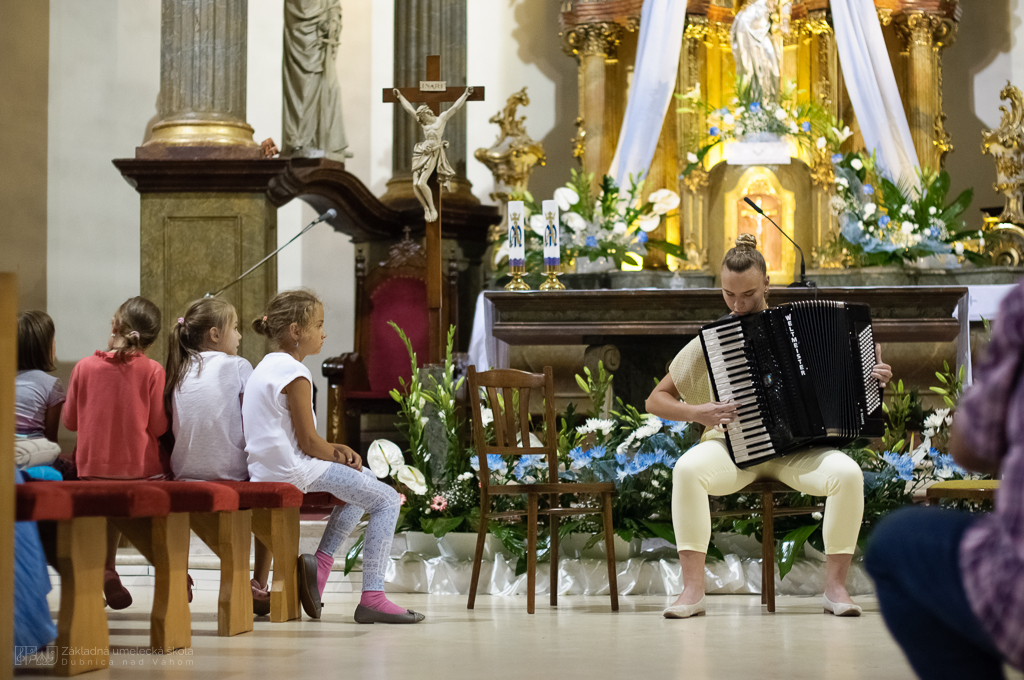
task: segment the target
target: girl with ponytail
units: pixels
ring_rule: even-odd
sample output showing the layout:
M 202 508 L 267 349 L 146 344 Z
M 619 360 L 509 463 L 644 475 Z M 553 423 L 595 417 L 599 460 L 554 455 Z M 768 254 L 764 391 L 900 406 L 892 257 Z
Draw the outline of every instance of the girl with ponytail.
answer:
M 78 433 L 74 458 L 79 478 L 101 480 L 166 479 L 167 471 L 157 439 L 167 431 L 168 423 L 163 401 L 165 378 L 164 367 L 144 354 L 160 334 L 161 313 L 155 304 L 143 297 L 133 297 L 120 306 L 113 317 L 106 351 L 98 351 L 78 362 L 72 371 L 62 418 L 67 428 Z M 132 603 L 131 596 L 121 583 L 115 568 L 116 552 L 121 533 L 109 523 L 104 593 L 111 609 L 124 609 Z
M 711 535 L 710 496 L 732 495 L 756 480 L 777 480 L 804 494 L 827 497 L 822 528 L 826 559 L 823 610 L 838 616 L 860 616 L 861 608 L 853 603 L 846 588 L 846 579 L 856 546 L 863 513 L 863 474 L 859 465 L 841 451 L 826 447 L 810 448 L 743 469 L 737 467 L 728 453 L 723 427 L 737 418 L 737 403 L 714 401 L 706 362 L 699 337 L 690 341 L 670 363 L 669 372 L 646 400 L 647 412 L 667 420 L 702 423 L 706 428 L 700 442 L 678 459 L 673 472 L 672 513 L 684 588 L 677 600 L 662 613 L 667 618 L 687 618 L 705 613 L 704 564 Z M 752 234 L 741 234 L 724 258 L 721 271 L 722 295 L 733 316 L 740 316 L 766 310 L 769 285 L 766 263 Z M 891 377 L 891 368 L 878 359 L 871 374 L 884 385 Z

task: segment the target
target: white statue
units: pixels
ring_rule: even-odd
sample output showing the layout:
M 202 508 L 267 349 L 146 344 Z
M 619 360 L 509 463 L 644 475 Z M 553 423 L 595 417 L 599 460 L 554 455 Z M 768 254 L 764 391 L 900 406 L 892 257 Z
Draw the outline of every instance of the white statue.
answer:
M 781 9 L 781 30 L 788 35 L 791 4 L 788 0 L 749 0 L 736 14 L 731 30 L 731 44 L 738 78 L 750 81 L 754 100 L 764 102 L 778 102 L 781 84 L 780 60 L 772 35 L 772 14 Z
M 448 121 L 473 93 L 473 87 L 467 87 L 463 94 L 457 99 L 449 109 L 436 116 L 428 105 L 422 105 L 415 110 L 397 88 L 393 90 L 395 97 L 409 114 L 415 117 L 423 130 L 425 141 L 416 143 L 413 152 L 412 170 L 413 174 L 413 190 L 424 209 L 424 215 L 427 222 L 435 222 L 439 217 L 434 205 L 428 180 L 436 168 L 439 184 L 451 191 L 450 181 L 457 175 L 448 162 L 445 152 L 448 142 L 442 139 Z

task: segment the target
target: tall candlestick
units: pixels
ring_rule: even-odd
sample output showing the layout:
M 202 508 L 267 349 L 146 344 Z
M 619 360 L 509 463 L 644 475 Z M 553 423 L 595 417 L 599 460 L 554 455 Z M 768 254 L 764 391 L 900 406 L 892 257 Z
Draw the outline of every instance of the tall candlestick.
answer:
M 508 228 L 509 270 L 512 280 L 505 286 L 506 290 L 522 291 L 530 289 L 521 276 L 525 273 L 525 242 L 524 225 L 526 221 L 525 208 L 523 201 L 509 201 L 507 214 Z
M 559 212 L 557 201 L 553 200 L 544 200 L 542 204 L 542 215 L 544 227 L 543 244 L 543 255 L 547 279 L 539 288 L 544 291 L 557 290 L 565 290 L 564 286 L 557 278 L 560 266 Z

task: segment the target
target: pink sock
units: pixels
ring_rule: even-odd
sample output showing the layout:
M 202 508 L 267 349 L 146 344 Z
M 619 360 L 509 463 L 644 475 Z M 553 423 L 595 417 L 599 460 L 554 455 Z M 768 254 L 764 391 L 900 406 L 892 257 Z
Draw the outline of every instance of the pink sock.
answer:
M 399 615 L 406 614 L 407 610 L 392 603 L 386 598 L 384 591 L 363 591 L 360 603 L 362 605 L 383 613 Z
M 322 596 L 332 567 L 335 561 L 333 556 L 319 550 L 315 552 L 318 565 L 317 572 L 317 582 L 319 593 Z

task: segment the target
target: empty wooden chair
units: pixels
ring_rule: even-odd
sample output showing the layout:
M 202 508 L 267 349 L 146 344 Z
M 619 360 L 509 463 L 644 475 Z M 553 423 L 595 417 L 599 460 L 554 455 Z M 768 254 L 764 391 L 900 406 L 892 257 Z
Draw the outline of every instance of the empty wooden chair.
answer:
M 550 605 L 557 605 L 558 583 L 558 538 L 560 517 L 593 514 L 602 514 L 606 548 L 611 605 L 613 612 L 618 610 L 617 587 L 612 518 L 612 496 L 615 492 L 614 483 L 583 483 L 559 482 L 557 452 L 558 431 L 554 409 L 552 368 L 547 366 L 543 375 L 508 369 L 500 369 L 478 373 L 470 366 L 468 376 L 475 446 L 480 465 L 481 514 L 469 593 L 468 608 L 474 607 L 486 537 L 490 520 L 526 516 L 528 529 L 526 556 L 527 562 L 527 612 L 534 613 L 535 597 L 538 517 L 543 514 L 549 517 L 551 540 L 551 578 Z M 487 457 L 490 453 L 504 456 L 543 455 L 548 469 L 548 483 L 491 485 Z M 529 406 L 531 390 L 541 390 L 545 406 L 545 441 L 538 446 L 531 443 Z M 492 498 L 504 495 L 526 495 L 528 509 L 492 512 Z M 561 497 L 570 494 L 591 494 L 601 497 L 601 507 L 561 507 Z M 480 389 L 487 392 L 493 414 L 494 442 L 488 441 L 482 419 Z M 541 495 L 548 499 L 548 508 L 539 508 Z

